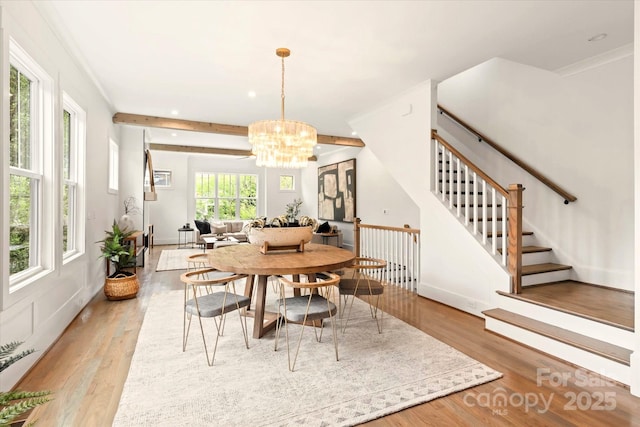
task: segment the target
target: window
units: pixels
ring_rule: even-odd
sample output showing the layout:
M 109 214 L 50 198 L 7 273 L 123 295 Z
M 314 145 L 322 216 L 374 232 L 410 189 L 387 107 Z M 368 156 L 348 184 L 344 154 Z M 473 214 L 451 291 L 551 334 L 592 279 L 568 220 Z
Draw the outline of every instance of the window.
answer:
M 295 183 L 294 176 L 290 175 L 280 175 L 280 181 L 279 185 L 280 191 L 294 191 L 295 189 Z
M 195 205 L 196 219 L 203 220 L 217 219 L 221 220 L 238 219 L 251 219 L 257 216 L 257 192 L 258 182 L 257 175 L 251 175 L 227 173 L 195 173 Z
M 8 232 L 10 241 L 9 246 L 9 255 L 10 293 L 27 283 L 26 279 L 35 275 L 51 262 L 53 251 L 52 245 L 43 245 L 43 241 L 49 243 L 54 224 L 50 214 L 45 218 L 42 212 L 50 212 L 53 205 L 50 195 L 52 188 L 50 183 L 53 177 L 51 161 L 54 156 L 52 149 L 53 143 L 51 123 L 52 113 L 52 80 L 14 41 L 10 39 L 9 94 L 9 176 L 8 183 L 9 203 Z
M 119 148 L 117 144 L 113 139 L 109 139 L 109 150 L 108 157 L 109 161 L 108 190 L 109 193 L 117 193 L 118 191 L 119 157 Z
M 62 235 L 63 259 L 67 259 L 83 250 L 84 215 L 82 213 L 84 196 L 81 192 L 84 166 L 84 151 L 86 139 L 85 133 L 86 119 L 86 114 L 67 94 L 63 94 L 62 152 L 62 216 L 63 226 Z
M 154 169 L 153 173 L 154 179 L 154 185 L 156 188 L 170 188 L 172 185 L 172 171 L 168 170 L 162 170 Z M 144 183 L 145 189 L 150 189 L 150 183 L 148 169 L 145 172 L 145 179 Z

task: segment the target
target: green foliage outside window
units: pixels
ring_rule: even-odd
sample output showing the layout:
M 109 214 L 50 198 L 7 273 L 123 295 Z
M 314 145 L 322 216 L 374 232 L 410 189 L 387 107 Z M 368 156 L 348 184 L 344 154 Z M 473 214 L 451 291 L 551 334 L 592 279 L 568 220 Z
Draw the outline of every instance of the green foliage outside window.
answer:
M 294 181 L 294 177 L 291 175 L 280 175 L 279 189 L 285 191 L 291 191 L 295 190 Z
M 25 76 L 19 72 L 17 68 L 10 66 L 10 73 L 10 166 L 26 169 L 31 169 L 31 81 Z
M 253 219 L 257 214 L 257 176 L 253 175 L 232 174 L 226 173 L 195 173 L 195 205 L 196 219 L 203 220 L 217 219 L 221 220 L 240 219 Z
M 67 180 L 71 178 L 70 165 L 70 156 L 71 134 L 71 115 L 66 109 L 63 113 L 63 179 Z M 68 248 L 68 229 L 70 210 L 69 201 L 69 191 L 70 193 L 69 185 L 65 184 L 63 187 L 62 213 L 63 217 L 63 252 L 67 252 Z
M 12 173 L 9 180 L 9 206 L 10 274 L 14 274 L 27 269 L 30 265 L 30 228 L 31 211 L 33 207 L 32 199 L 37 192 L 37 181 L 29 177 Z M 27 170 L 31 169 L 31 81 L 12 65 L 10 69 L 10 110 L 9 149 L 10 167 Z

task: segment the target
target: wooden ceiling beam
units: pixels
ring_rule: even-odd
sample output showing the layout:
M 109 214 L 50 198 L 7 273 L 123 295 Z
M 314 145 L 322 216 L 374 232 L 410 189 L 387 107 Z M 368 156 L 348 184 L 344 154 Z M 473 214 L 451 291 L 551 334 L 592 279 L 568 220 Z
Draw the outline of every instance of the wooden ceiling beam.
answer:
M 207 133 L 212 133 L 248 137 L 248 127 L 244 126 L 222 124 L 207 122 L 194 121 L 181 119 L 158 117 L 118 112 L 113 117 L 113 123 L 120 124 L 136 125 L 148 127 L 171 129 Z M 361 139 L 318 134 L 317 139 L 319 144 L 335 145 L 357 147 L 365 147 L 364 143 Z
M 149 143 L 148 146 L 149 150 L 180 152 L 200 154 L 207 154 L 226 155 L 243 157 L 241 156 L 249 157 L 254 156 L 250 150 L 229 149 L 197 146 L 191 146 L 167 144 Z M 312 156 L 307 160 L 312 161 L 317 161 L 316 156 Z

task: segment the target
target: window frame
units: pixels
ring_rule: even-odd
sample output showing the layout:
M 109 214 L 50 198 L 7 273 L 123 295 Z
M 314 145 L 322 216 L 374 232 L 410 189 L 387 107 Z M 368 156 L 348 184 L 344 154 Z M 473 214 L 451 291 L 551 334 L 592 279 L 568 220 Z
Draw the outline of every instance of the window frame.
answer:
M 64 177 L 64 144 L 62 144 L 61 167 L 62 171 L 60 204 L 61 244 L 65 217 L 64 213 L 64 188 L 68 186 L 73 189 L 68 199 L 69 217 L 67 228 L 67 251 L 62 244 L 62 258 L 63 265 L 85 252 L 85 224 L 84 220 L 85 214 L 85 176 L 86 124 L 86 112 L 64 91 L 62 97 L 62 119 L 67 111 L 70 115 L 70 137 L 69 177 Z M 64 118 L 60 123 L 64 127 Z M 61 133 L 64 137 L 64 129 Z
M 7 181 L 3 184 L 7 192 L 7 212 L 11 212 L 9 184 L 10 176 L 18 176 L 30 179 L 35 184 L 31 187 L 29 237 L 29 267 L 11 275 L 9 267 L 5 270 L 8 277 L 8 289 L 3 290 L 4 295 L 13 300 L 23 294 L 30 284 L 49 272 L 53 271 L 55 251 L 54 240 L 56 215 L 44 215 L 44 212 L 53 212 L 57 193 L 55 186 L 56 178 L 54 174 L 55 145 L 54 130 L 54 83 L 51 77 L 13 38 L 9 38 L 9 72 L 12 67 L 31 81 L 30 88 L 31 93 L 30 104 L 30 149 L 31 163 L 28 169 L 8 164 Z M 9 235 L 10 219 L 9 216 L 2 225 Z M 3 300 L 3 305 L 6 306 L 7 300 Z M 4 81 L 8 84 L 9 76 Z
M 242 202 L 244 200 L 255 200 L 256 215 L 258 211 L 259 201 L 259 176 L 257 173 L 235 172 L 224 172 L 220 171 L 216 172 L 198 171 L 194 173 L 194 186 L 193 190 L 195 219 L 199 219 L 215 221 L 247 220 L 252 218 L 240 218 Z M 213 196 L 209 197 L 201 197 L 196 194 L 197 183 L 199 175 L 203 175 L 214 176 L 214 188 L 212 192 Z M 233 176 L 235 181 L 235 197 L 223 196 L 220 195 L 220 175 L 225 176 Z M 242 176 L 252 176 L 255 180 L 255 185 L 256 197 L 248 197 L 240 195 L 241 189 L 241 182 L 240 180 Z M 213 204 L 213 217 L 208 217 L 202 218 L 198 216 L 198 212 L 197 205 L 199 200 L 212 200 Z M 220 211 L 221 201 L 235 200 L 235 218 L 220 218 Z
M 170 189 L 173 187 L 172 170 L 166 169 L 153 169 L 154 185 L 156 189 Z M 144 185 L 145 191 L 149 191 L 150 187 L 150 182 L 148 169 L 145 170 Z
M 113 138 L 109 138 L 108 149 L 108 193 L 113 194 L 118 194 L 119 188 L 119 147 L 117 143 Z
M 280 174 L 279 177 L 279 191 L 282 192 L 295 192 L 296 190 L 296 180 L 294 175 L 288 174 Z M 291 186 L 288 188 L 283 187 L 282 182 L 283 177 L 284 178 L 291 178 Z

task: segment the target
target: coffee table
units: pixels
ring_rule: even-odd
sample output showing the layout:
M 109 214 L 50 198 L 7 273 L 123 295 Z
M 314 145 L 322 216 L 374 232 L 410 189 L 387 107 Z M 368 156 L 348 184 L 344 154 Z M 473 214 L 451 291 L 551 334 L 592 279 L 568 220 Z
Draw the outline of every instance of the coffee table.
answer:
M 240 242 L 235 238 L 230 236 L 226 236 L 223 240 L 216 237 L 201 237 L 204 242 L 203 251 L 206 251 L 206 249 L 216 249 L 220 247 L 234 245 L 238 244 Z
M 266 293 L 268 277 L 272 275 L 295 275 L 306 274 L 310 281 L 315 281 L 315 273 L 339 269 L 351 265 L 355 257 L 352 252 L 332 246 L 320 244 L 306 244 L 303 252 L 289 251 L 278 251 L 261 254 L 259 245 L 244 244 L 222 247 L 208 253 L 209 264 L 218 270 L 248 275 L 245 288 L 245 296 L 251 298 L 254 284 L 257 276 L 257 294 L 253 310 L 248 310 L 247 314 L 254 317 L 253 338 L 260 338 L 268 331 L 274 328 L 278 317 L 276 313 L 265 312 Z

